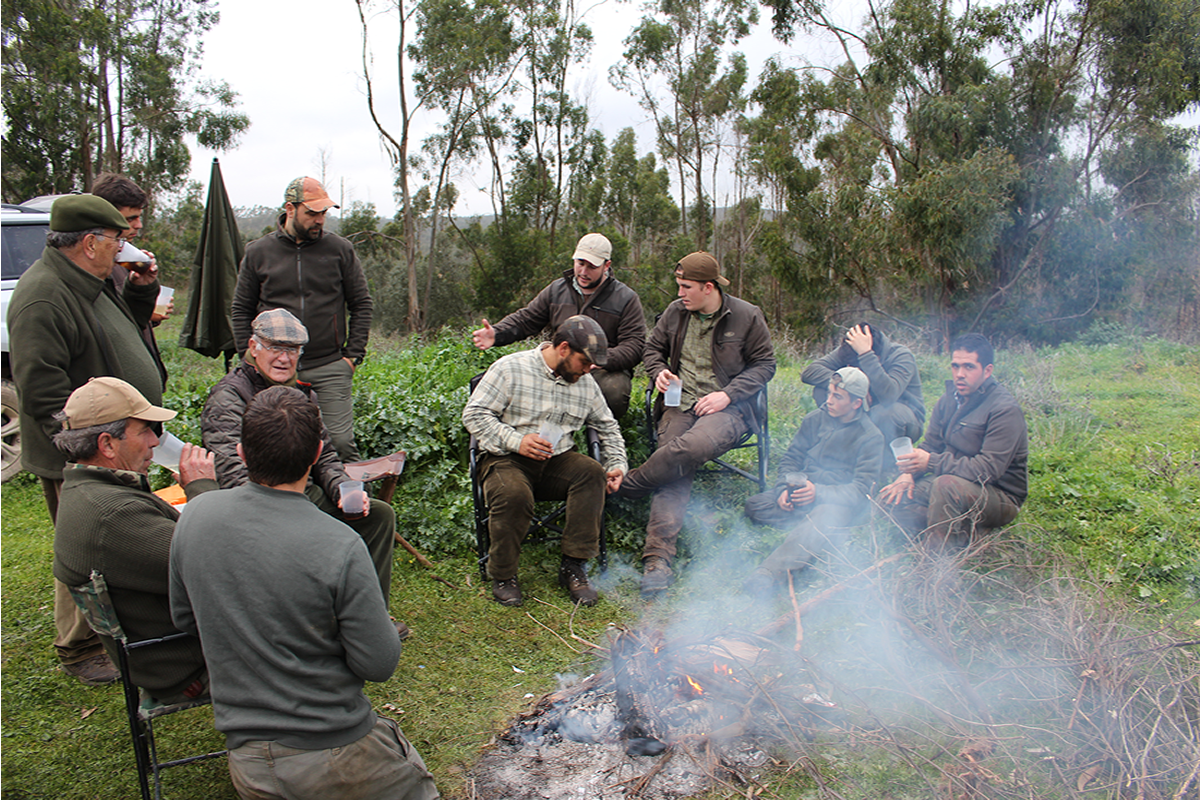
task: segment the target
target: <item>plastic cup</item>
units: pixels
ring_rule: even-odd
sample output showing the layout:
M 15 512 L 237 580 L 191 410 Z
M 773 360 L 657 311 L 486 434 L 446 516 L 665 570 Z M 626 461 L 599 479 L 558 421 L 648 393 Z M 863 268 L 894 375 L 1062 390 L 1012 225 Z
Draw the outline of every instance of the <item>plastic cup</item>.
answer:
M 166 315 L 175 290 L 171 287 L 161 286 L 159 294 L 156 303 L 154 313 L 165 316 Z
M 343 482 L 339 486 L 342 514 L 347 518 L 358 518 L 366 515 L 368 502 L 363 482 L 351 480 Z
M 670 379 L 667 390 L 664 395 L 664 405 L 667 407 L 678 407 L 681 402 L 682 382 L 679 378 Z
M 547 421 L 542 424 L 537 434 L 550 443 L 551 448 L 556 447 L 564 432 L 560 425 Z
M 150 256 L 126 240 L 115 257 L 115 261 L 131 271 L 143 274 L 149 270 L 151 262 Z
M 893 440 L 890 445 L 894 455 L 898 460 L 902 456 L 913 452 L 914 449 L 910 437 L 900 437 Z
M 159 438 L 159 445 L 153 449 L 152 461 L 174 472 L 178 472 L 184 443 L 176 437 L 165 431 Z

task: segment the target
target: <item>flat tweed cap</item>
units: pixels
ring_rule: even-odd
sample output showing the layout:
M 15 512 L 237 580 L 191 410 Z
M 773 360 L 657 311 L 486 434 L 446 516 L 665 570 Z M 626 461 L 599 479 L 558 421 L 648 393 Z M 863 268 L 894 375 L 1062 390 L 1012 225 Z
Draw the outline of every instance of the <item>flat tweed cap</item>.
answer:
M 261 312 L 252 323 L 252 333 L 261 340 L 283 345 L 301 346 L 307 343 L 309 338 L 306 328 L 295 316 L 285 309 L 275 309 Z
M 571 348 L 586 355 L 592 363 L 602 368 L 607 363 L 607 337 L 598 323 L 592 318 L 580 314 L 569 318 L 560 326 L 559 331 Z

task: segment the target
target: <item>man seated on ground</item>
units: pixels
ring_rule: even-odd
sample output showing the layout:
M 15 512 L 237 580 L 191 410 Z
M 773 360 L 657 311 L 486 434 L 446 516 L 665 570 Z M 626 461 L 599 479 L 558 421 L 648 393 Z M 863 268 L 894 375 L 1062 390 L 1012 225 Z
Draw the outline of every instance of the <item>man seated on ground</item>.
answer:
M 631 499 L 653 493 L 643 556 L 642 595 L 649 597 L 665 591 L 673 580 L 672 564 L 696 469 L 732 448 L 747 431 L 761 429 L 762 420 L 757 419 L 753 399 L 775 374 L 776 364 L 766 319 L 758 307 L 726 294 L 721 287 L 730 285 L 712 254 L 698 251 L 682 258 L 674 271 L 679 297 L 664 310 L 650 337 L 643 357 L 651 381 L 660 392 L 666 392 L 672 380 L 682 380 L 682 399 L 678 407 L 665 407 L 658 425 L 659 445 L 646 461 L 627 475 L 620 494 Z
M 100 376 L 73 391 L 60 415 L 65 428 L 52 439 L 68 461 L 57 515 L 54 548 L 54 576 L 70 588 L 86 583 L 95 569 L 105 578 L 118 620 L 131 642 L 179 633 L 171 619 L 168 601 L 169 550 L 179 511 L 150 491 L 147 475 L 153 448 L 158 445 L 155 426 L 176 417 L 176 412 L 154 406 L 126 381 Z M 161 702 L 172 703 L 206 694 L 208 681 L 200 640 L 193 637 L 130 651 L 131 681 Z M 185 443 L 177 476 L 189 499 L 217 487 L 211 453 Z M 115 663 L 116 649 L 110 637 L 100 637 Z
M 238 366 L 213 387 L 200 418 L 203 445 L 214 453 L 217 478 L 223 490 L 240 486 L 249 481 L 249 471 L 236 450 L 242 436 L 243 415 L 253 397 L 272 386 L 282 385 L 295 387 L 316 404 L 316 395 L 311 385 L 297 380 L 297 369 L 303 346 L 308 340 L 307 330 L 294 315 L 282 308 L 262 312 L 255 318 L 245 354 Z M 390 597 L 391 577 L 396 514 L 389 504 L 371 498 L 365 516 L 353 517 L 341 514 L 340 485 L 350 479 L 322 422 L 323 451 L 313 468 L 305 493 L 317 507 L 353 528 L 363 538 L 371 554 L 385 600 Z
M 629 406 L 633 370 L 642 359 L 646 330 L 643 308 L 637 293 L 612 276 L 612 246 L 606 236 L 591 232 L 580 239 L 573 256 L 573 268 L 563 272 L 561 277 L 544 288 L 526 307 L 506 316 L 494 326 L 483 320 L 483 328 L 473 332 L 473 342 L 481 349 L 509 344 L 537 334 L 546 329 L 557 330 L 569 316 L 582 315 L 594 318 L 605 332 L 608 351 L 607 363 L 591 372 L 615 418 L 621 420 Z
M 573 315 L 560 326 L 550 343 L 503 357 L 490 367 L 467 402 L 462 415 L 464 426 L 477 440 L 482 451 L 477 471 L 489 513 L 489 550 L 487 568 L 495 599 L 503 605 L 518 606 L 524 601 L 517 577 L 520 547 L 533 517 L 535 500 L 566 500 L 559 581 L 575 603 L 591 607 L 599 597 L 586 578 L 585 562 L 598 554 L 605 494 L 617 491 L 627 470 L 625 446 L 618 426 L 590 372 L 606 363 L 607 347 L 604 331 L 593 318 Z M 575 450 L 574 433 L 589 425 L 599 434 L 603 465 Z
M 885 443 L 905 435 L 914 442 L 919 441 L 926 415 L 915 357 L 910 349 L 891 340 L 879 329 L 864 322 L 849 329 L 842 344 L 833 351 L 806 367 L 801 376 L 803 382 L 813 386 L 813 397 L 819 406 L 825 402 L 826 388 L 834 371 L 846 366 L 858 367 L 866 374 L 870 382 L 870 418 L 883 435 Z
M 870 508 L 869 499 L 879 479 L 882 463 L 883 436 L 868 416 L 869 380 L 864 372 L 854 367 L 843 367 L 832 374 L 823 406 L 806 416 L 781 462 L 775 488 L 747 499 L 745 510 L 750 519 L 761 524 L 790 529 L 787 538 L 752 574 L 743 587 L 748 594 L 765 595 L 785 585 L 788 573 L 802 569 L 828 549 L 836 549 L 849 528 L 866 520 Z
M 377 716 L 363 691 L 364 681 L 385 682 L 395 670 L 402 649 L 362 539 L 304 498 L 310 472 L 328 440 L 316 403 L 296 388 L 276 385 L 257 394 L 246 407 L 239 449 L 250 480 L 239 488 L 196 498 L 178 525 L 170 554 L 170 608 L 177 627 L 201 637 L 210 666 L 216 727 L 226 736 L 232 782 L 242 798 L 393 798 L 425 800 L 439 796 L 422 759 L 392 720 Z
M 910 454 L 896 459 L 902 475 L 880 492 L 881 503 L 895 506 L 895 519 L 910 536 L 925 529 L 927 545 L 935 549 L 966 546 L 977 529 L 994 529 L 1013 522 L 1027 494 L 1027 429 L 1024 414 L 1014 397 L 992 377 L 994 352 L 990 342 L 978 333 L 962 335 L 952 343 L 951 377 L 932 414 L 924 442 Z

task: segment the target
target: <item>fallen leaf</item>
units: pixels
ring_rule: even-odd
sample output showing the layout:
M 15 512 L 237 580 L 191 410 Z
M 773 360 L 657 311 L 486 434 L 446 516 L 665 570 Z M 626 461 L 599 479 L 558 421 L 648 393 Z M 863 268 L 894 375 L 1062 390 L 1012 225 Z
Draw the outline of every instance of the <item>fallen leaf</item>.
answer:
M 96 711 L 98 710 L 98 707 L 94 707 L 92 708 L 86 708 L 82 710 L 80 719 L 86 719 Z

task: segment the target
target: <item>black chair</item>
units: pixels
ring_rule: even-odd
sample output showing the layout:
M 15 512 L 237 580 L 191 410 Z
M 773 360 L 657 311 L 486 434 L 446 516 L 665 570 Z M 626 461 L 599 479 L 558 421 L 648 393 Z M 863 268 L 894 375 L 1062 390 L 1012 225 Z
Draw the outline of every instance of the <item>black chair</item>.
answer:
M 162 762 L 158 761 L 153 732 L 153 720 L 181 711 L 210 704 L 212 699 L 207 696 L 193 700 L 169 704 L 160 702 L 133 684 L 130 675 L 128 655 L 130 651 L 171 641 L 191 635 L 182 633 L 134 642 L 129 642 L 116 615 L 105 579 L 99 571 L 93 571 L 87 583 L 69 588 L 71 595 L 90 625 L 97 633 L 111 637 L 115 641 L 127 716 L 133 741 L 142 800 L 151 800 L 148 776 L 153 775 L 155 800 L 161 800 L 161 771 L 168 768 L 227 755 L 225 750 Z
M 755 406 L 756 418 L 762 422 L 759 431 L 751 430 L 744 434 L 734 446 L 720 457 L 714 459 L 701 471 L 729 472 L 755 482 L 758 486 L 761 493 L 767 490 L 767 471 L 769 467 L 770 442 L 767 386 L 765 386 L 751 399 Z M 657 418 L 654 409 L 653 395 L 655 389 L 653 381 L 649 381 L 647 386 L 644 405 L 647 437 L 652 452 L 657 446 Z M 754 472 L 738 467 L 725 457 L 737 449 L 755 448 L 757 461 Z
M 469 466 L 474 514 L 478 566 L 481 578 L 484 582 L 488 581 L 487 568 L 490 546 L 490 536 L 488 524 L 489 514 L 478 472 L 478 462 L 482 451 L 475 436 L 471 435 L 469 446 Z M 530 524 L 525 541 L 534 544 L 541 544 L 561 539 L 564 531 L 559 521 L 565 517 L 566 507 L 565 501 L 540 515 L 536 514 Z M 601 572 L 606 572 L 608 564 L 606 521 L 602 515 L 597 562 Z M 590 427 L 584 429 L 588 454 L 597 461 L 601 461 L 599 434 Z M 483 376 L 482 372 L 471 379 L 469 387 L 472 394 Z

